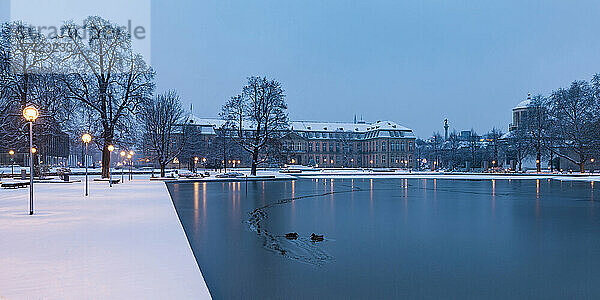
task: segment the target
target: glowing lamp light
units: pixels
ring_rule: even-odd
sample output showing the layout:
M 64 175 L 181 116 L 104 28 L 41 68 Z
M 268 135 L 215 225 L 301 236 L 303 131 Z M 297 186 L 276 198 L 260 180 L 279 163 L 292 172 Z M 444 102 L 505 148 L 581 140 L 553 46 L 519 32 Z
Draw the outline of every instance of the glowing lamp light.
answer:
M 133 158 L 132 157 L 132 155 L 128 154 L 127 157 L 129 159 Z
M 198 157 L 194 157 L 194 161 L 196 162 L 200 159 Z
M 87 144 L 87 143 L 91 142 L 92 137 L 91 136 L 90 134 L 86 133 L 84 135 L 83 133 L 82 140 L 83 142 Z
M 113 152 L 115 148 L 114 145 L 108 145 L 107 149 L 109 150 L 107 151 Z
M 121 157 L 123 157 L 127 154 L 126 153 L 125 151 L 121 151 L 120 154 Z
M 32 122 L 34 121 L 38 118 L 39 114 L 38 110 L 35 107 L 31 106 L 27 106 L 23 111 L 23 116 L 28 122 Z
M 10 154 L 11 156 L 15 154 L 16 153 L 12 150 L 10 150 L 9 152 L 9 156 Z
M 35 154 L 37 151 L 38 150 L 34 147 L 32 148 L 31 149 L 31 153 Z
M 591 160 L 591 163 L 594 163 L 595 159 L 593 157 Z
M 540 161 L 541 160 L 536 160 L 536 164 L 537 162 L 539 165 Z
M 203 160 L 201 161 L 206 162 L 207 159 L 205 157 L 201 159 Z
M 239 164 L 242 162 L 239 160 L 236 162 Z
M 134 151 L 129 151 L 129 155 L 132 156 L 134 155 Z

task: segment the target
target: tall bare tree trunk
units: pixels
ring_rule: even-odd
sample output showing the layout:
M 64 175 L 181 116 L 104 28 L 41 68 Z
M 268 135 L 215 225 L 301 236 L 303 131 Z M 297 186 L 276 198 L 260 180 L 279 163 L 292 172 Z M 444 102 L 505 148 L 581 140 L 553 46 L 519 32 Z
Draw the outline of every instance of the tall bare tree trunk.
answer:
M 109 178 L 110 164 L 111 156 L 110 158 L 111 152 L 107 149 L 111 142 L 105 141 L 103 146 L 102 153 L 102 178 Z
M 254 150 L 252 154 L 252 162 L 251 171 L 251 175 L 256 176 L 257 174 L 257 167 L 259 151 L 258 149 L 254 149 Z
M 162 163 L 160 165 L 160 177 L 163 178 L 165 177 L 165 171 L 166 165 Z

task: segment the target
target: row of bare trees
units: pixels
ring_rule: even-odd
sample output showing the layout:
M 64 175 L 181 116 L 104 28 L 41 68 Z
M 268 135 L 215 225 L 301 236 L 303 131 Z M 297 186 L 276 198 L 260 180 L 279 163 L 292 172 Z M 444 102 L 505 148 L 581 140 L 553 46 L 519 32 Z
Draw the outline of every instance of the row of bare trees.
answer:
M 516 131 L 515 140 L 521 140 L 536 157 L 537 168 L 539 172 L 542 156 L 560 157 L 574 164 L 579 166 L 580 172 L 585 172 L 586 163 L 588 163 L 600 153 L 600 107 L 600 74 L 595 74 L 590 81 L 575 81 L 567 88 L 561 88 L 553 92 L 547 97 L 540 95 L 533 98 L 528 106 L 521 125 Z
M 144 103 L 151 101 L 154 88 L 154 71 L 132 47 L 130 34 L 121 26 L 97 16 L 93 16 L 83 20 L 82 25 L 67 21 L 55 36 L 45 36 L 37 31 L 37 27 L 20 22 L 3 23 L 0 38 L 0 110 L 2 114 L 0 121 L 1 142 L 10 145 L 21 144 L 27 139 L 20 112 L 26 105 L 35 105 L 40 111 L 41 121 L 36 123 L 36 131 L 41 132 L 60 128 L 74 139 L 78 139 L 83 131 L 94 135 L 94 142 L 102 152 L 102 175 L 107 178 L 110 159 L 108 145 L 115 144 L 123 147 L 132 144 L 139 136 L 139 126 L 135 116 L 141 110 Z
M 19 22 L 4 23 L 0 35 L 0 133 L 0 148 L 26 142 L 26 128 L 19 112 L 28 105 L 33 105 L 40 109 L 42 122 L 36 122 L 36 131 L 41 132 L 59 128 L 76 140 L 86 131 L 94 137 L 93 142 L 102 153 L 102 177 L 109 176 L 110 157 L 109 144 L 124 148 L 143 141 L 148 153 L 160 167 L 163 177 L 166 165 L 183 152 L 190 143 L 185 141 L 187 133 L 193 126 L 180 126 L 188 122 L 177 93 L 172 91 L 154 97 L 154 71 L 132 47 L 130 35 L 124 27 L 97 16 L 85 18 L 81 25 L 70 21 L 65 23 L 54 36 L 44 36 L 34 26 Z M 233 132 L 228 138 L 250 154 L 252 161 L 252 174 L 256 174 L 257 165 L 266 160 L 274 142 L 283 135 L 288 126 L 284 91 L 279 82 L 265 77 L 249 77 L 240 94 L 231 98 L 224 106 L 221 116 L 228 122 L 218 132 Z
M 541 172 L 543 159 L 549 159 L 551 169 L 558 165 L 556 162 L 558 158 L 562 158 L 578 166 L 580 172 L 585 172 L 586 164 L 591 163 L 595 157 L 600 155 L 600 74 L 595 74 L 590 81 L 574 81 L 568 88 L 561 88 L 552 92 L 549 96 L 538 95 L 530 98 L 526 106 L 521 109 L 519 121 L 507 135 L 503 135 L 500 130 L 494 129 L 481 137 L 472 129 L 469 138 L 460 137 L 457 132 L 451 132 L 447 140 L 443 139 L 439 133 L 434 133 L 428 141 L 418 141 L 419 150 L 426 154 L 421 156 L 435 159 L 440 164 L 464 165 L 468 162 L 473 166 L 481 166 L 483 161 L 502 163 L 500 158 L 505 157 L 516 162 L 518 170 L 522 170 L 522 163 L 528 156 L 535 159 L 537 172 Z

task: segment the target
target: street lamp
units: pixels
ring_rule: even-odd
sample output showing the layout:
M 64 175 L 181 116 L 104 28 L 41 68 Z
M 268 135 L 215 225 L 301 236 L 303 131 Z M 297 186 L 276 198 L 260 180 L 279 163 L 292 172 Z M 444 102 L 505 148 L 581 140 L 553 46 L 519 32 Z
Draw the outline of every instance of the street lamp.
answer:
M 125 150 L 120 152 L 122 166 L 121 169 L 121 182 L 124 182 L 124 174 L 123 170 L 124 164 L 124 158 L 126 154 Z
M 9 154 L 11 157 L 11 177 L 14 177 L 14 155 L 15 153 L 12 149 L 11 151 L 10 149 Z
M 194 157 L 194 173 L 197 173 L 197 163 L 199 159 L 199 157 Z
M 133 161 L 132 156 L 133 158 L 134 152 L 132 151 L 130 151 L 128 155 L 127 156 L 127 157 L 130 161 L 130 170 L 129 179 L 131 182 L 132 178 L 132 171 Z
M 88 163 L 87 159 L 88 153 L 88 145 L 92 138 L 90 134 L 86 133 L 82 135 L 82 140 L 85 144 L 85 156 L 83 162 L 84 160 L 85 168 L 85 196 L 87 196 L 89 195 L 88 190 Z
M 38 118 L 39 114 L 38 110 L 33 106 L 27 106 L 23 111 L 23 116 L 29 123 L 30 135 L 29 133 L 30 139 L 30 153 L 29 157 L 30 165 L 30 215 L 33 215 L 33 176 L 34 172 L 33 163 L 33 154 L 35 153 L 33 150 L 33 122 Z
M 112 152 L 113 152 L 115 148 L 114 145 L 108 145 L 107 148 L 109 151 L 109 167 L 108 165 L 109 173 L 109 187 L 112 187 L 112 174 L 110 166 L 110 162 L 112 157 Z

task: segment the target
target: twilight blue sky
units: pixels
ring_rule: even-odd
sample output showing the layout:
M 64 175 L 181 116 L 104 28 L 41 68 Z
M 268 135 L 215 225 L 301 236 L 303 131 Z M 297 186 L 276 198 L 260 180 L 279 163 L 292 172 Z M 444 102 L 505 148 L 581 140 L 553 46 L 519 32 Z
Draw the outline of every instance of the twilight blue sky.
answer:
M 577 79 L 589 79 L 593 73 L 600 72 L 600 0 L 544 1 L 509 0 L 497 1 L 475 0 L 464 1 L 420 0 L 325 1 L 249 0 L 152 0 L 151 25 L 151 62 L 157 72 L 158 91 L 173 89 L 179 90 L 187 109 L 192 102 L 198 116 L 215 117 L 224 101 L 239 91 L 249 75 L 265 75 L 278 79 L 286 89 L 291 119 L 351 121 L 355 113 L 370 121 L 389 119 L 414 129 L 418 136 L 427 137 L 435 130 L 442 131 L 443 118 L 448 118 L 453 129 L 475 129 L 482 134 L 494 126 L 506 130 L 511 117 L 510 110 L 530 92 L 546 94 Z M 91 12 L 103 1 L 84 1 Z M 56 7 L 71 0 L 54 0 Z
M 421 0 L 407 1 L 376 0 L 372 1 L 274 1 L 234 1 L 228 0 L 190 1 L 154 1 L 152 12 L 152 61 L 158 73 L 158 89 L 177 88 L 186 101 L 194 103 L 194 111 L 201 116 L 215 116 L 226 99 L 238 92 L 248 75 L 265 75 L 279 79 L 286 89 L 290 118 L 297 119 L 351 121 L 355 113 L 368 120 L 389 119 L 413 128 L 420 137 L 428 136 L 435 130 L 442 130 L 442 119 L 449 118 L 452 128 L 487 131 L 494 125 L 506 131 L 511 117 L 510 109 L 525 97 L 528 92 L 545 94 L 576 79 L 589 79 L 593 73 L 600 72 L 599 1 L 531 1 L 515 0 L 493 1 L 478 0 L 466 1 Z

